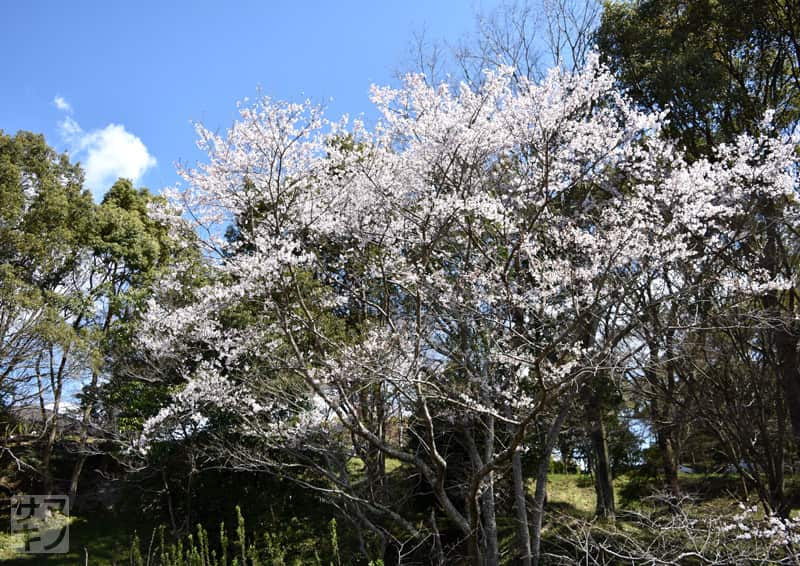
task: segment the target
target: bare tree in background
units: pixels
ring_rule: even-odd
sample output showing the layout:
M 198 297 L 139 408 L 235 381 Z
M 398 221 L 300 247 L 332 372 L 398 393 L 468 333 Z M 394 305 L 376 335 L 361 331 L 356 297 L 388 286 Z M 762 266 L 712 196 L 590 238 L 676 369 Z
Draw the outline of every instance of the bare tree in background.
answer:
M 408 72 L 422 72 L 431 85 L 443 82 L 464 82 L 476 87 L 484 81 L 486 70 L 508 67 L 514 69 L 516 78 L 540 81 L 549 69 L 557 66 L 567 70 L 575 70 L 583 66 L 594 44 L 594 34 L 599 22 L 602 3 L 596 0 L 528 0 L 503 3 L 492 11 L 477 13 L 474 29 L 453 44 L 432 38 L 423 30 L 414 34 L 405 60 L 396 73 L 399 77 Z

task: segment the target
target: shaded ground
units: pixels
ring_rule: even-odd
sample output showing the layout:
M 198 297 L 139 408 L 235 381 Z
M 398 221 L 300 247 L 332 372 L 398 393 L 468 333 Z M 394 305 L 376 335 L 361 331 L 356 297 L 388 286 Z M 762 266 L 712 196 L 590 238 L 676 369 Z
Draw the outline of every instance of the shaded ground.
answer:
M 102 513 L 96 513 L 90 517 L 72 517 L 69 526 L 69 552 L 65 554 L 33 555 L 26 555 L 15 552 L 24 542 L 22 535 L 11 535 L 6 531 L 8 523 L 0 534 L 0 560 L 3 564 L 25 566 L 73 566 L 86 563 L 87 552 L 89 558 L 88 563 L 92 565 L 106 565 L 126 563 L 131 539 L 137 527 L 133 522 Z M 151 529 L 147 528 L 146 533 L 142 538 L 148 537 Z
M 101 513 L 95 513 L 89 516 L 73 517 L 70 526 L 70 553 L 64 554 L 25 556 L 12 551 L 23 544 L 22 536 L 7 534 L 8 515 L 0 516 L 4 530 L 0 534 L 0 563 L 23 566 L 72 566 L 85 564 L 87 552 L 91 565 L 129 564 L 129 549 L 134 532 L 138 531 L 143 550 L 147 550 L 154 525 L 141 518 L 122 517 Z M 595 494 L 593 481 L 590 476 L 577 474 L 551 474 L 548 479 L 547 513 L 551 516 L 564 516 L 590 520 L 594 514 Z M 742 497 L 743 487 L 739 479 L 732 475 L 693 475 L 681 475 L 682 488 L 693 497 L 693 505 L 705 511 L 724 514 L 737 512 L 738 498 Z M 632 475 L 615 478 L 615 492 L 621 519 L 617 524 L 618 528 L 626 530 L 624 515 L 626 510 L 637 510 L 648 504 L 648 497 L 660 487 L 658 479 Z M 500 540 L 504 550 L 513 545 L 513 524 L 499 524 L 501 532 L 509 534 Z M 351 472 L 356 477 L 363 473 L 363 463 L 355 459 L 350 464 Z M 391 473 L 400 467 L 399 462 L 387 458 L 387 471 Z M 529 481 L 531 496 L 535 482 Z M 545 538 L 549 528 L 545 525 Z

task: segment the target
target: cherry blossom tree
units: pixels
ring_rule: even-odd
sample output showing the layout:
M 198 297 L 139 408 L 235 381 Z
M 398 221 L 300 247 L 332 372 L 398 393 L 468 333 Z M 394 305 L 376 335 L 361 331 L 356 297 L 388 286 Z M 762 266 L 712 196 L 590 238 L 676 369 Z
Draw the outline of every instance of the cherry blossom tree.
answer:
M 711 270 L 714 259 L 737 244 L 727 220 L 746 212 L 742 204 L 753 191 L 778 199 L 793 199 L 795 183 L 791 142 L 778 136 L 745 137 L 719 150 L 719 160 L 686 162 L 677 148 L 659 135 L 666 115 L 637 111 L 615 87 L 613 78 L 593 54 L 579 71 L 553 70 L 537 83 L 504 68 L 487 73 L 479 87 L 430 86 L 421 75 L 409 75 L 401 88 L 373 88 L 372 97 L 383 118 L 372 129 L 357 121 L 328 122 L 314 105 L 282 103 L 265 98 L 240 106 L 241 119 L 224 136 L 197 128 L 208 162 L 182 172 L 188 187 L 172 194 L 175 227 L 190 225 L 200 235 L 211 274 L 207 284 L 191 291 L 192 300 L 178 306 L 166 299 L 182 286 L 178 277 L 161 282 L 163 300 L 152 299 L 139 339 L 153 360 L 169 360 L 186 384 L 145 427 L 144 444 L 202 435 L 212 453 L 230 466 L 270 470 L 311 486 L 341 508 L 360 534 L 365 554 L 381 558 L 390 546 L 399 558 L 419 547 L 432 548 L 435 561 L 463 549 L 443 547 L 439 526 L 443 518 L 458 532 L 473 564 L 499 563 L 498 515 L 514 507 L 518 558 L 526 564 L 537 562 L 549 458 L 564 420 L 584 389 L 643 367 L 640 326 L 649 311 L 683 299 L 694 288 L 691 273 Z M 534 506 L 528 513 L 520 458 L 537 426 L 542 431 Z M 437 503 L 424 516 L 391 490 L 397 473 L 422 481 Z M 749 271 L 726 282 L 726 289 L 759 289 L 786 284 L 768 273 Z M 514 505 L 502 505 L 497 485 L 509 477 Z

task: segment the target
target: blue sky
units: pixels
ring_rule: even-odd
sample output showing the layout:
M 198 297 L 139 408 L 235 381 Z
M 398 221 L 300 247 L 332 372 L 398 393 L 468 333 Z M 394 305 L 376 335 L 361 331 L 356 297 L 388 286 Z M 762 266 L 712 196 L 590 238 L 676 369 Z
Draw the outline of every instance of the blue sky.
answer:
M 197 151 L 191 121 L 198 121 L 213 129 L 226 129 L 236 117 L 236 102 L 260 91 L 274 98 L 296 100 L 310 99 L 327 104 L 329 118 L 371 111 L 368 95 L 370 83 L 391 83 L 396 70 L 403 67 L 414 33 L 424 29 L 427 37 L 453 42 L 474 29 L 475 15 L 498 4 L 494 0 L 272 1 L 149 1 L 129 2 L 80 0 L 72 2 L 26 0 L 2 3 L 0 30 L 0 129 L 10 134 L 22 129 L 45 134 L 49 143 L 59 151 L 67 151 L 87 169 L 87 186 L 100 196 L 118 175 L 134 177 L 136 183 L 156 190 L 176 182 L 175 161 L 194 163 L 203 156 Z

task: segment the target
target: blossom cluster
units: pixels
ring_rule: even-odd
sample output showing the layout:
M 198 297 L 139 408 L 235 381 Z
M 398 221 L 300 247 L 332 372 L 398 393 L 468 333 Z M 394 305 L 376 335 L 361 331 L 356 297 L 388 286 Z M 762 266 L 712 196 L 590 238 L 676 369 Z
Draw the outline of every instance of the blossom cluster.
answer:
M 797 224 L 795 141 L 776 132 L 743 137 L 719 149 L 716 159 L 690 162 L 660 132 L 667 115 L 640 111 L 615 88 L 613 77 L 594 54 L 577 73 L 554 69 L 541 82 L 513 79 L 510 68 L 489 73 L 480 88 L 431 86 L 420 76 L 410 75 L 401 88 L 372 88 L 372 99 L 383 117 L 371 131 L 359 122 L 328 122 L 318 107 L 262 100 L 240 109 L 241 119 L 224 135 L 197 128 L 209 162 L 181 172 L 189 186 L 172 199 L 199 234 L 212 275 L 203 287 L 185 290 L 194 299 L 183 305 L 152 301 L 140 338 L 145 350 L 161 356 L 173 348 L 216 353 L 219 364 L 190 375 L 173 406 L 147 424 L 149 435 L 176 413 L 191 415 L 198 403 L 217 403 L 232 411 L 257 412 L 256 404 L 281 404 L 304 431 L 334 416 L 355 429 L 365 417 L 353 401 L 368 384 L 376 384 L 391 413 L 413 412 L 424 399 L 434 400 L 447 418 L 469 411 L 521 420 L 544 389 L 556 391 L 584 375 L 614 369 L 626 355 L 617 352 L 640 315 L 623 298 L 646 288 L 652 301 L 665 301 L 690 283 L 694 273 L 715 272 L 727 293 L 754 293 L 795 284 L 781 276 L 754 270 L 726 271 L 712 262 L 738 248 L 746 232 L 736 227 L 754 201 L 774 202 L 787 226 Z M 264 382 L 289 377 L 305 383 L 309 403 L 280 397 L 298 388 L 264 387 Z M 221 375 L 236 376 L 234 389 Z M 259 372 L 245 369 L 257 359 Z
M 740 512 L 732 517 L 729 522 L 721 527 L 722 532 L 735 534 L 736 540 L 758 540 L 790 548 L 800 544 L 800 518 L 783 518 L 773 513 L 763 518 L 758 519 L 758 506 L 746 506 L 740 503 Z

